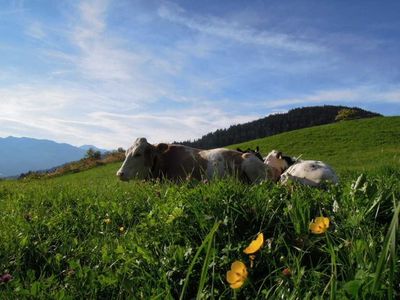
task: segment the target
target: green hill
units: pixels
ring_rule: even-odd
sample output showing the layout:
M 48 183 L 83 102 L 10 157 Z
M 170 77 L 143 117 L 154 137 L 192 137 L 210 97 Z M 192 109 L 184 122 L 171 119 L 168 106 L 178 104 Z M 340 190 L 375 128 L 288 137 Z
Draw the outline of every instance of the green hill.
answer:
M 379 117 L 375 118 L 347 121 L 326 125 L 292 131 L 265 138 L 255 140 L 231 146 L 229 148 L 234 148 L 239 147 L 243 148 L 259 146 L 261 151 L 264 156 L 273 149 L 281 150 L 285 153 L 296 157 L 300 155 L 302 159 L 313 159 L 322 160 L 330 164 L 340 172 L 347 171 L 369 171 L 388 166 L 396 166 L 400 167 L 400 117 Z
M 272 114 L 266 117 L 243 124 L 233 125 L 226 129 L 219 129 L 214 132 L 210 132 L 199 139 L 192 141 L 180 142 L 182 144 L 196 148 L 207 149 L 222 147 L 233 144 L 240 143 L 251 140 L 275 135 L 281 133 L 304 128 L 309 128 L 315 126 L 334 123 L 339 120 L 350 120 L 375 117 L 381 116 L 380 114 L 374 113 L 355 107 L 334 106 L 330 105 L 306 107 L 292 109 L 285 113 Z

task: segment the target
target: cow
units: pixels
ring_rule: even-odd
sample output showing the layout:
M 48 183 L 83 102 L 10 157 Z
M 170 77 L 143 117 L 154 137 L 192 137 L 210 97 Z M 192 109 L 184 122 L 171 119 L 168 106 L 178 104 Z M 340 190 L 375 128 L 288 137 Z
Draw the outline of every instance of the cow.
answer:
M 317 187 L 322 185 L 325 182 L 330 182 L 337 184 L 339 181 L 338 177 L 332 167 L 323 162 L 315 160 L 300 160 L 288 156 L 284 156 L 281 151 L 272 150 L 263 161 L 272 169 L 276 177 L 279 173 L 279 179 L 280 183 L 285 184 L 291 181 L 298 182 L 305 185 Z
M 274 174 L 274 178 L 276 178 L 276 181 L 279 181 L 282 174 L 292 165 L 297 161 L 295 159 L 289 156 L 283 155 L 282 152 L 276 150 L 272 150 L 264 159 L 264 163 L 269 166 Z
M 260 151 L 259 150 L 259 145 L 258 147 L 257 145 L 256 150 L 250 149 L 252 148 L 247 148 L 247 150 L 242 150 L 242 149 L 238 147 L 236 150 L 242 153 L 251 153 L 253 154 L 262 161 L 264 161 L 263 157 L 262 156 Z
M 254 154 L 248 153 L 241 153 L 237 151 L 221 148 L 206 150 L 197 149 L 182 145 L 161 143 L 156 145 L 153 145 L 147 142 L 146 138 L 138 138 L 134 143 L 126 152 L 126 156 L 122 165 L 116 174 L 121 181 L 128 181 L 133 178 L 140 179 L 166 179 L 174 181 L 178 181 L 190 178 L 199 180 L 225 177 L 230 176 L 236 176 L 243 181 L 251 183 L 255 183 L 272 178 L 273 174 L 268 166 L 258 159 Z

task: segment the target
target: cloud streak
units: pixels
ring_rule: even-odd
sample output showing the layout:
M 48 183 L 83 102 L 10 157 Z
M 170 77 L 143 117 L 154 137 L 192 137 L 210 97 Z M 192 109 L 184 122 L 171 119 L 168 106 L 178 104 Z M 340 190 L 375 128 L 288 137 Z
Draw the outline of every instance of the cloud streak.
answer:
M 123 113 L 121 109 L 113 109 L 113 103 L 106 95 L 103 102 L 98 100 L 93 103 L 85 103 L 86 99 L 99 99 L 97 95 L 91 92 L 63 87 L 55 87 L 47 90 L 41 86 L 17 86 L 12 89 L 0 89 L 0 99 L 8 99 L 0 102 L 0 111 L 4 112 L 0 118 L 0 136 L 7 136 L 11 131 L 17 136 L 31 136 L 41 138 L 48 138 L 63 142 L 67 142 L 77 145 L 91 143 L 106 148 L 111 149 L 121 146 L 127 147 L 135 137 L 144 136 L 156 142 L 163 141 L 169 142 L 190 139 L 203 135 L 218 128 L 224 128 L 230 125 L 249 121 L 258 117 L 257 115 L 233 115 L 211 106 L 200 108 L 166 110 L 156 113 L 152 110 L 133 113 Z
M 350 105 L 353 103 L 362 104 L 379 102 L 383 104 L 400 104 L 400 87 L 396 87 L 383 91 L 374 87 L 355 87 L 355 88 L 324 90 L 315 91 L 307 95 L 297 97 L 277 99 L 269 101 L 263 105 L 267 108 L 273 108 L 282 107 L 290 105 L 318 105 L 326 103 L 341 103 Z
M 251 44 L 265 47 L 297 52 L 314 53 L 324 50 L 322 47 L 310 42 L 297 38 L 285 33 L 281 33 L 270 30 L 265 30 L 259 31 L 245 25 L 234 23 L 218 18 L 210 16 L 203 17 L 199 16 L 188 16 L 184 13 L 186 11 L 176 4 L 169 2 L 164 2 L 157 11 L 160 17 L 172 22 L 185 26 L 195 31 L 240 43 Z

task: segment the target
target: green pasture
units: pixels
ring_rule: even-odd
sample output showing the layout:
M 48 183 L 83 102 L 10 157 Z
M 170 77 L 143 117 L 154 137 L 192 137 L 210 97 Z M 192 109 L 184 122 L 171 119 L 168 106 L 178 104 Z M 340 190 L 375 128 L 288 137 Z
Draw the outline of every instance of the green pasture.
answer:
M 13 277 L 10 281 L 0 283 L 0 299 L 395 299 L 400 297 L 400 263 L 398 219 L 400 208 L 400 177 L 398 140 L 393 140 L 400 132 L 400 117 L 345 122 L 298 131 L 247 143 L 242 147 L 260 145 L 264 155 L 270 149 L 280 149 L 293 155 L 303 154 L 304 158 L 323 159 L 339 170 L 341 181 L 339 185 L 318 189 L 296 185 L 282 186 L 267 182 L 256 185 L 246 185 L 232 178 L 207 182 L 190 181 L 181 183 L 132 181 L 127 183 L 118 181 L 115 174 L 120 165 L 114 163 L 83 172 L 50 179 L 0 181 L 0 275 L 9 274 Z M 238 260 L 246 264 L 248 275 L 241 289 L 232 289 L 225 278 L 233 263 Z M 251 258 L 242 251 L 260 232 L 264 233 L 265 241 L 263 246 L 256 254 L 251 268 Z M 310 222 L 321 215 L 330 219 L 329 227 L 323 234 L 313 234 L 309 229 Z
M 236 145 L 230 146 L 232 148 L 240 147 L 246 149 L 247 147 L 254 148 L 259 145 L 261 153 L 265 156 L 273 149 L 279 150 L 292 156 L 301 156 L 302 159 L 311 159 L 322 160 L 333 166 L 339 173 L 343 171 L 364 171 L 375 170 L 388 165 L 400 167 L 400 117 L 376 117 L 376 118 L 347 121 L 326 125 L 292 131 L 265 138 L 259 139 Z

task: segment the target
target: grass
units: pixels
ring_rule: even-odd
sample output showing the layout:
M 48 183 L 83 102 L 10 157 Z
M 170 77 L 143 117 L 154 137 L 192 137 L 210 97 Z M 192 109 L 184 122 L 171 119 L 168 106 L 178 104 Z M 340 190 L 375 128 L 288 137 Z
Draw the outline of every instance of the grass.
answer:
M 399 296 L 399 251 L 396 241 L 399 237 L 398 224 L 400 185 L 400 172 L 394 168 L 349 178 L 339 186 L 332 186 L 325 190 L 297 186 L 283 187 L 267 183 L 252 186 L 241 184 L 232 178 L 208 183 L 190 182 L 179 184 L 155 182 L 119 182 L 113 175 L 119 164 L 112 164 L 80 173 L 51 179 L 26 181 L 4 181 L 0 183 L 0 272 L 9 273 L 14 277 L 12 281 L 0 284 L 0 293 L 4 299 L 39 298 L 163 299 L 219 298 L 322 299 L 328 298 L 375 299 Z M 249 274 L 247 282 L 240 290 L 232 291 L 225 279 L 226 274 L 234 260 L 242 260 L 247 266 Z M 268 241 L 256 256 L 253 269 L 243 250 L 261 230 Z M 308 229 L 309 221 L 320 215 L 330 217 L 331 224 L 326 234 L 314 235 Z M 286 268 L 290 269 L 291 276 L 283 275 Z M 112 220 L 106 225 L 105 218 Z
M 257 185 L 245 185 L 232 178 L 207 183 L 192 181 L 177 184 L 166 182 L 119 182 L 115 174 L 121 163 L 107 164 L 84 172 L 37 180 L 5 180 L 0 182 L 0 274 L 11 274 L 12 281 L 0 283 L 0 299 L 267 299 L 394 299 L 400 296 L 400 261 L 398 217 L 400 210 L 400 170 L 391 157 L 398 154 L 397 141 L 388 141 L 400 119 L 396 118 L 379 118 L 318 127 L 266 139 L 264 144 L 254 141 L 263 149 L 279 148 L 293 154 L 302 153 L 308 156 L 328 161 L 340 171 L 341 183 L 337 186 L 329 186 L 324 190 L 295 185 L 284 187 L 267 182 Z M 362 157 L 361 148 L 365 149 L 366 166 L 360 167 L 358 162 L 344 161 L 343 150 L 331 154 L 334 127 L 346 136 L 358 126 L 360 134 L 359 142 L 352 142 L 349 137 L 340 137 L 352 146 L 345 146 Z M 245 262 L 249 276 L 240 290 L 232 290 L 226 280 L 226 273 L 236 259 Z M 262 231 L 267 241 L 256 255 L 252 269 L 250 258 L 242 251 Z M 330 226 L 324 234 L 316 235 L 309 232 L 309 223 L 319 215 L 330 218 Z M 370 147 L 363 145 L 364 130 L 371 130 L 370 136 L 375 137 L 376 122 L 389 133 L 381 135 L 383 144 L 372 141 Z M 327 136 L 324 144 L 313 142 L 318 137 Z M 300 146 L 299 137 L 308 137 L 308 143 Z M 296 144 L 297 148 L 290 147 L 289 141 Z M 386 153 L 387 149 L 395 149 L 392 154 Z
M 353 171 L 357 171 L 362 172 L 376 170 L 389 164 L 400 167 L 400 117 L 378 117 L 375 118 L 341 122 L 332 124 L 292 131 L 269 137 L 255 140 L 240 144 L 231 146 L 231 148 L 241 147 L 243 149 L 249 147 L 254 149 L 259 146 L 261 152 L 265 155 L 274 148 L 293 156 L 297 156 L 301 155 L 302 159 L 314 159 L 326 161 L 334 167 L 340 172 Z

